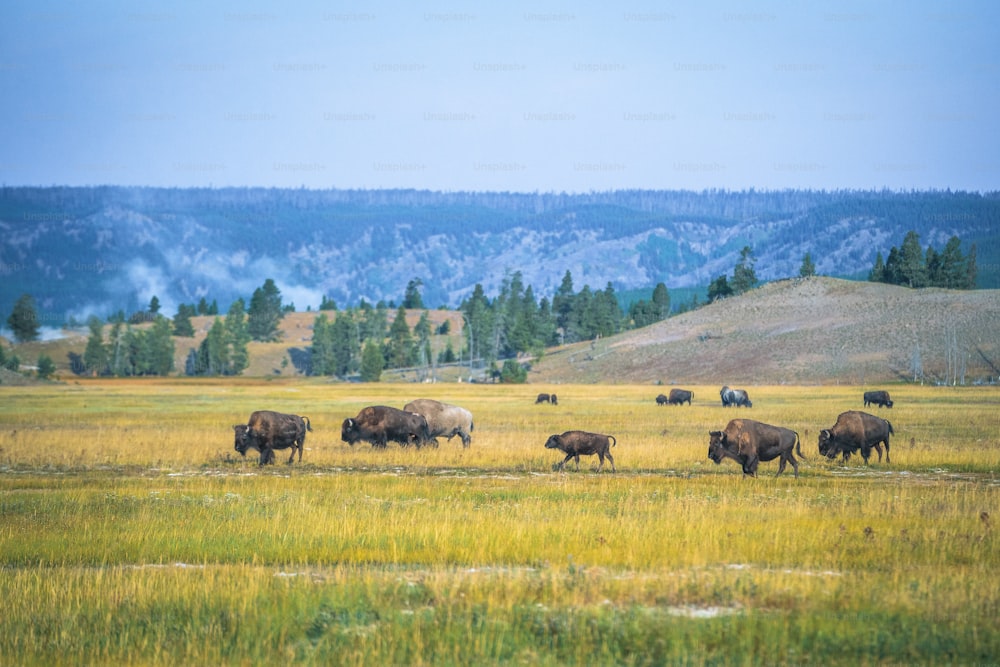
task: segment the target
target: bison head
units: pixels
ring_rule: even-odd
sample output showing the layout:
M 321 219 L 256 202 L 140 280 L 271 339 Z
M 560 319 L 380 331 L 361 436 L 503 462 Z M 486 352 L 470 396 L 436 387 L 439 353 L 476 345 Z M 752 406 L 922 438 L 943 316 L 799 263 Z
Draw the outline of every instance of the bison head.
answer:
M 235 450 L 242 455 L 245 456 L 246 452 L 250 445 L 250 434 L 249 426 L 245 424 L 239 424 L 233 426 L 235 437 Z
M 551 435 L 547 440 L 545 444 L 545 448 L 552 449 L 561 449 L 563 444 L 559 435 Z
M 356 443 L 361 440 L 361 435 L 356 422 L 353 418 L 346 418 L 342 425 L 342 440 L 352 446 Z
M 726 434 L 721 431 L 711 431 L 708 452 L 708 457 L 719 465 L 725 457 L 724 449 L 726 448 L 727 440 Z
M 818 441 L 818 445 L 820 454 L 829 458 L 832 459 L 836 457 L 837 451 L 836 447 L 834 446 L 832 434 L 829 429 L 824 429 L 819 432 Z

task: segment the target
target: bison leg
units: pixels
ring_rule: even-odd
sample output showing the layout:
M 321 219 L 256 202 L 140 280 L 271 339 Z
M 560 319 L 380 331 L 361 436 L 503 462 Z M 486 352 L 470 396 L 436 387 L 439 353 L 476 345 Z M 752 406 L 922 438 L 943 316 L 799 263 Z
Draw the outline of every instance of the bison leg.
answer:
M 568 453 L 564 459 L 556 465 L 556 470 L 563 470 L 565 466 L 566 462 L 567 462 L 575 455 L 572 453 Z M 578 462 L 578 456 L 577 459 Z
M 794 476 L 798 478 L 798 464 L 791 452 L 786 454 L 782 454 L 779 460 L 779 468 L 776 476 L 782 474 L 786 467 L 786 463 L 791 463 L 793 468 Z
M 742 465 L 744 474 L 749 476 L 756 477 L 756 474 L 759 463 L 759 458 L 755 455 L 750 455 Z
M 612 472 L 616 472 L 615 463 L 610 451 L 609 451 L 604 454 L 608 459 L 611 465 Z M 601 469 L 603 466 L 603 456 L 601 462 Z
M 471 435 L 460 430 L 459 434 L 462 440 L 463 446 L 464 448 L 468 448 L 471 443 Z

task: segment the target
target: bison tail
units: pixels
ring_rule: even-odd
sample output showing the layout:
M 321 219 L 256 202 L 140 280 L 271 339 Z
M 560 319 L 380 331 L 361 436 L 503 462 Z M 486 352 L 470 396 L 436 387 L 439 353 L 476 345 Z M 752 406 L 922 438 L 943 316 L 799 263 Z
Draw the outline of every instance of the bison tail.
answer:
M 801 442 L 798 432 L 793 432 L 795 433 L 796 441 L 795 445 L 797 453 L 802 459 L 806 458 L 801 449 Z
M 305 423 L 307 431 L 312 432 L 311 424 L 309 418 L 304 416 L 302 416 L 302 418 Z
M 888 428 L 888 432 L 893 435 L 895 434 L 893 428 L 891 424 L 888 420 L 885 420 Z
M 611 435 L 609 435 L 608 438 L 609 438 L 611 442 L 611 446 L 616 446 L 616 442 L 617 442 L 615 437 Z

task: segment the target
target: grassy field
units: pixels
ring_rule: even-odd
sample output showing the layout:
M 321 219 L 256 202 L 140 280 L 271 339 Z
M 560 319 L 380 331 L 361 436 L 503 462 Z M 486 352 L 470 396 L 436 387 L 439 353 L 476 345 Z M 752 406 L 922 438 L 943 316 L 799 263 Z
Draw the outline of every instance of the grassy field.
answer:
M 0 390 L 0 598 L 5 601 L 0 664 L 615 664 L 992 664 L 1000 653 L 1000 556 L 996 534 L 1000 508 L 1000 389 L 888 386 L 897 405 L 879 413 L 895 426 L 891 463 L 832 462 L 818 457 L 816 435 L 846 409 L 861 409 L 862 387 L 749 387 L 753 410 L 723 409 L 715 386 L 694 386 L 694 406 L 657 407 L 655 386 L 334 384 L 276 378 L 270 381 L 100 380 Z M 349 447 L 340 441 L 340 423 L 367 404 L 401 405 L 420 395 L 460 403 L 476 414 L 473 444 L 465 450 L 457 438 L 434 449 Z M 775 476 L 776 462 L 762 463 L 758 479 L 745 478 L 732 461 L 717 465 L 706 458 L 708 433 L 740 415 L 798 430 L 806 456 L 798 476 Z M 313 424 L 302 463 L 261 468 L 233 451 L 233 425 L 261 407 L 307 415 Z M 597 458 L 582 458 L 580 470 L 551 471 L 562 455 L 543 446 L 548 435 L 576 428 L 615 435 L 617 473 L 596 473 Z M 539 391 L 557 391 L 559 406 L 532 404 Z

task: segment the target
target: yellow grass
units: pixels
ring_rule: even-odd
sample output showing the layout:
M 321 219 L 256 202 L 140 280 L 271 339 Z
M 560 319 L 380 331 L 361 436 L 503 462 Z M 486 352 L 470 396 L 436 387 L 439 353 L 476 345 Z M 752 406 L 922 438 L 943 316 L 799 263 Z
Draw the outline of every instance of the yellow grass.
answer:
M 861 409 L 862 387 L 749 387 L 754 409 L 723 409 L 715 386 L 694 386 L 694 406 L 656 406 L 656 386 L 362 385 L 276 379 L 271 381 L 103 380 L 3 390 L 0 397 L 0 594 L 8 603 L 0 663 L 51 662 L 72 654 L 91 664 L 346 662 L 361 664 L 578 663 L 827 662 L 981 662 L 1000 649 L 994 622 L 1000 595 L 995 521 L 1000 521 L 1000 392 L 995 388 L 891 387 L 895 408 L 871 411 L 893 422 L 892 463 L 832 462 L 818 457 L 816 435 L 846 409 Z M 471 448 L 456 438 L 433 449 L 350 447 L 339 440 L 340 422 L 370 403 L 400 406 L 419 396 L 463 404 L 476 415 Z M 758 479 L 746 479 L 732 461 L 717 466 L 706 457 L 708 433 L 739 415 L 798 430 L 805 455 L 798 479 L 762 462 Z M 263 407 L 306 415 L 312 423 L 302 464 L 261 467 L 233 451 L 232 426 Z M 552 472 L 562 455 L 543 446 L 548 436 L 571 428 L 614 434 L 617 473 L 595 473 L 597 457 L 583 457 L 579 471 Z M 533 405 L 538 391 L 557 392 L 560 405 Z

